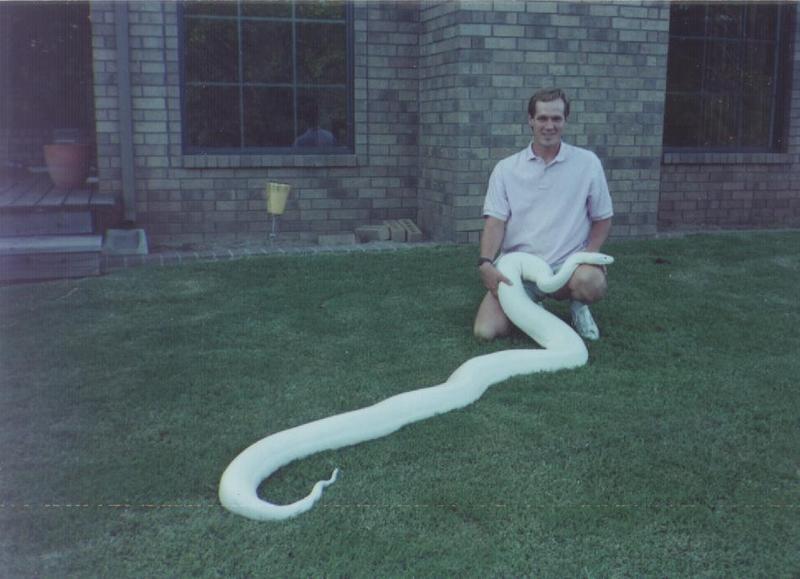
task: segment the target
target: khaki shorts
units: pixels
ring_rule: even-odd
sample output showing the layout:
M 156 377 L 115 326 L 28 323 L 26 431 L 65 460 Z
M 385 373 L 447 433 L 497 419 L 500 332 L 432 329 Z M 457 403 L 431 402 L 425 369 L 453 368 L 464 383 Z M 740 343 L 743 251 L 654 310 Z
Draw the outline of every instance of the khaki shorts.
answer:
M 552 295 L 544 292 L 539 288 L 535 282 L 523 280 L 523 286 L 526 292 L 531 299 L 536 302 L 541 302 L 546 298 Z M 561 269 L 561 265 L 554 267 L 553 272 L 555 275 Z M 608 275 L 606 266 L 602 264 L 601 268 L 606 276 Z

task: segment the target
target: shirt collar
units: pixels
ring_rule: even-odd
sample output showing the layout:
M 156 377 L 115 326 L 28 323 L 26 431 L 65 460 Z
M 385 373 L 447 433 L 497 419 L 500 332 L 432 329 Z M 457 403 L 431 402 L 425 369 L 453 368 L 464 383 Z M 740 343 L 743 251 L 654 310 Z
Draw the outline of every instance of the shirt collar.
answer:
M 569 154 L 569 149 L 572 147 L 562 140 L 560 148 L 558 153 L 552 162 L 563 162 L 568 158 Z M 533 141 L 531 141 L 527 148 L 527 161 L 541 159 L 534 153 L 533 148 Z

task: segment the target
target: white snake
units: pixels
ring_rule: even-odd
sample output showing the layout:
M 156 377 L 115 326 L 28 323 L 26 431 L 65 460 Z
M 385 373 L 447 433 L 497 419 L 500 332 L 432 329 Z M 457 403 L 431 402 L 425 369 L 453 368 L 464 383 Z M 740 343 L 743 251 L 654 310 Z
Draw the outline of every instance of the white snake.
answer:
M 257 492 L 260 483 L 284 465 L 314 453 L 343 447 L 385 436 L 408 424 L 466 406 L 478 399 L 490 386 L 516 375 L 578 367 L 587 363 L 588 352 L 581 338 L 562 320 L 533 303 L 524 290 L 522 279 L 534 281 L 545 293 L 552 293 L 566 284 L 577 266 L 583 263 L 601 265 L 613 263 L 613 258 L 605 254 L 581 252 L 571 255 L 556 275 L 542 259 L 523 253 L 504 254 L 497 267 L 514 285 L 500 284 L 499 297 L 503 310 L 513 323 L 545 349 L 508 350 L 475 357 L 460 365 L 443 384 L 406 392 L 389 398 L 371 406 L 321 419 L 267 436 L 244 450 L 234 459 L 223 473 L 219 488 L 219 497 L 223 506 L 233 512 L 254 520 L 283 520 L 306 512 L 318 501 L 324 488 L 336 481 L 338 469 L 334 470 L 330 479 L 317 482 L 305 498 L 287 505 L 275 505 L 259 498 Z

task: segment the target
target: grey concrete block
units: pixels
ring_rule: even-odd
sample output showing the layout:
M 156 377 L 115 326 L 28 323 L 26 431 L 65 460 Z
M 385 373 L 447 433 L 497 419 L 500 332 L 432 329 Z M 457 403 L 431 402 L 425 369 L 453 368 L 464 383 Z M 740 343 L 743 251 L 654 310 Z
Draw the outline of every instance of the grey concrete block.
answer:
M 107 255 L 148 255 L 148 246 L 146 234 L 143 229 L 132 229 L 128 230 L 114 229 L 110 229 L 106 231 L 103 243 L 102 254 Z
M 320 234 L 318 237 L 318 244 L 323 246 L 344 245 L 356 244 L 356 236 L 352 233 L 343 233 L 341 234 Z
M 405 242 L 407 237 L 406 230 L 398 220 L 388 220 L 383 222 L 389 229 L 391 241 L 400 242 Z
M 390 239 L 390 231 L 388 226 L 384 225 L 367 225 L 356 228 L 355 233 L 360 242 L 383 241 Z
M 400 219 L 399 221 L 406 231 L 406 237 L 407 241 L 411 242 L 415 242 L 422 241 L 423 236 L 421 231 L 417 225 L 410 219 Z

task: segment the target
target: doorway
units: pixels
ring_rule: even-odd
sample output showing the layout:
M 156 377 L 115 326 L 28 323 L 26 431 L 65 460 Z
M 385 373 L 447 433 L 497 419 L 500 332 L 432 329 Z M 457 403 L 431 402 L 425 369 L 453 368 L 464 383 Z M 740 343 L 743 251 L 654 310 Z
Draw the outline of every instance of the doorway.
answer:
M 90 4 L 85 1 L 34 2 L 22 1 L 0 1 L 0 107 L 0 170 L 27 169 L 43 165 L 43 145 L 56 140 L 79 140 L 91 145 L 91 166 L 96 167 L 96 159 Z

